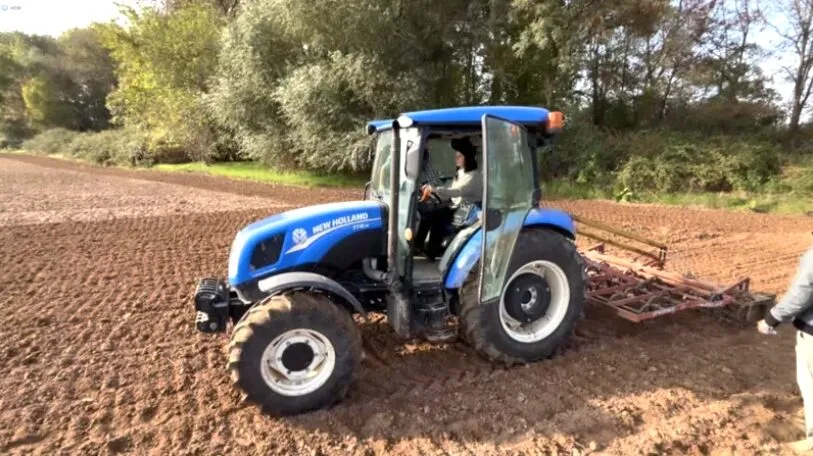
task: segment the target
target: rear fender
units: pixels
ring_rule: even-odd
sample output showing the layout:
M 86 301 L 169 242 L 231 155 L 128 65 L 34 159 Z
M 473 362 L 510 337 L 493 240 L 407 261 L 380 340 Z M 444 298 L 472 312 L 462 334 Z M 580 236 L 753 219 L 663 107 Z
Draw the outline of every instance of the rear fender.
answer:
M 322 275 L 308 272 L 290 272 L 272 276 L 261 280 L 257 283 L 260 291 L 268 296 L 278 295 L 286 292 L 303 289 L 325 293 L 336 299 L 344 305 L 348 310 L 360 313 L 366 321 L 367 315 L 360 302 L 345 288 L 335 281 Z
M 479 260 L 481 255 L 482 235 L 482 228 L 473 234 L 450 265 L 444 283 L 445 289 L 460 289 L 474 266 Z M 567 213 L 560 210 L 544 208 L 535 208 L 530 211 L 523 223 L 523 228 L 538 227 L 550 229 L 558 232 L 571 239 L 575 239 L 576 230 L 572 217 Z

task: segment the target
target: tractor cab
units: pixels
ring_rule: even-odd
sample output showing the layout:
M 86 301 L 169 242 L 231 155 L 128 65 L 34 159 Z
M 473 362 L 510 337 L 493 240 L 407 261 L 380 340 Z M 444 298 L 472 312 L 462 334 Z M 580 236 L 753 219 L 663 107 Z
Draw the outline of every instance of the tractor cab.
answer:
M 477 223 L 482 209 L 482 198 L 480 193 L 475 197 L 451 199 L 442 197 L 428 189 L 449 188 L 454 185 L 459 170 L 455 162 L 456 151 L 453 145 L 457 139 L 466 139 L 471 144 L 474 152 L 469 159 L 471 169 L 474 173 L 478 186 L 482 188 L 482 155 L 481 136 L 479 132 L 462 133 L 458 132 L 430 131 L 422 147 L 418 174 L 414 185 L 415 193 L 406 197 L 417 197 L 418 201 L 413 211 L 415 226 L 421 226 L 424 210 L 429 212 L 448 208 L 448 214 L 439 225 L 440 230 L 428 233 L 421 233 L 417 228 L 401 234 L 411 233 L 412 239 L 407 239 L 414 245 L 422 244 L 426 241 L 437 242 L 444 251 L 462 229 Z M 375 161 L 383 165 L 382 173 L 386 174 L 384 185 L 388 183 L 390 169 L 386 157 Z M 412 249 L 413 254 L 427 259 L 426 254 L 418 249 Z M 374 188 L 381 188 L 381 181 L 373 181 Z M 389 140 L 383 132 L 384 137 L 378 137 L 376 142 Z M 374 176 L 379 177 L 382 172 L 374 172 Z M 392 145 L 386 144 L 386 150 L 390 149 Z M 422 234 L 423 239 L 416 238 Z M 433 239 L 438 235 L 440 239 Z
M 499 297 L 515 241 L 531 210 L 538 205 L 540 195 L 537 177 L 536 149 L 561 130 L 563 118 L 560 113 L 532 107 L 469 107 L 406 113 L 394 120 L 369 122 L 367 131 L 374 136 L 374 162 L 371 180 L 365 188 L 365 197 L 387 204 L 392 224 L 388 230 L 391 296 L 387 312 L 399 334 L 409 338 L 416 330 L 429 337 L 443 339 L 450 335 L 443 322 L 446 316 L 459 313 L 459 292 L 463 278 L 474 265 L 460 262 L 480 260 L 474 254 L 492 261 L 481 264 L 487 271 L 483 285 L 491 299 Z M 473 170 L 482 192 L 478 197 L 458 198 L 454 203 L 440 195 L 436 188 L 453 188 L 458 170 L 455 161 L 455 143 L 462 139 L 475 148 L 472 156 Z M 449 212 L 438 228 L 427 234 L 418 230 L 429 206 L 445 206 Z M 432 241 L 442 250 L 431 256 L 415 249 L 415 245 L 426 245 Z M 484 225 L 486 244 L 482 244 Z

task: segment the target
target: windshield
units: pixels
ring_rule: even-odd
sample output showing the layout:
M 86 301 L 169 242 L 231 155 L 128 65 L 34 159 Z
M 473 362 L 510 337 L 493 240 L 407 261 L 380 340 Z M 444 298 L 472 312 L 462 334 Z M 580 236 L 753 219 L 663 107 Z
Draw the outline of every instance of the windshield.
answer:
M 392 130 L 387 130 L 377 134 L 375 145 L 375 151 L 373 168 L 370 187 L 371 193 L 374 197 L 380 199 L 388 196 L 389 192 L 391 165 L 391 151 L 393 136 Z
M 372 173 L 370 181 L 370 190 L 373 197 L 383 200 L 387 200 L 390 194 L 391 160 L 392 155 L 391 151 L 393 138 L 393 134 L 392 130 L 385 130 L 377 134 L 375 141 L 375 156 Z M 401 151 L 401 170 L 399 182 L 402 191 L 410 192 L 411 188 L 408 189 L 403 187 L 404 183 L 408 180 L 405 175 L 405 165 L 407 153 L 416 151 L 420 141 L 420 130 L 416 128 L 403 128 L 400 133 Z
M 413 200 L 410 196 L 415 188 L 415 176 L 408 178 L 405 171 L 408 153 L 415 154 L 419 149 L 421 141 L 421 129 L 414 127 L 402 129 L 400 133 L 401 151 L 401 159 L 399 164 L 400 176 L 397 190 L 400 194 L 398 209 L 398 222 L 397 233 L 404 233 L 412 205 Z M 389 205 L 391 193 L 390 182 L 392 169 L 391 152 L 393 134 L 391 130 L 386 130 L 377 134 L 376 143 L 376 154 L 370 184 L 371 196 Z M 405 260 L 409 247 L 408 241 L 399 235 L 398 252 L 398 262 L 400 270 L 404 271 Z

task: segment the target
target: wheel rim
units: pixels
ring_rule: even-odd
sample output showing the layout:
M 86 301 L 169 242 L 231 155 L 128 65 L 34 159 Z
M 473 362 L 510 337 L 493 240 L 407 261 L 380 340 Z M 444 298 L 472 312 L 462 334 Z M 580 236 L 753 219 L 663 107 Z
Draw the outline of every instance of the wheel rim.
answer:
M 563 321 L 566 314 L 570 299 L 570 289 L 567 277 L 562 269 L 557 265 L 548 261 L 535 261 L 526 264 L 517 270 L 509 279 L 500 299 L 500 322 L 503 329 L 509 336 L 516 341 L 524 343 L 532 343 L 540 341 L 550 335 Z M 505 298 L 507 292 L 515 283 L 517 278 L 529 274 L 537 276 L 549 287 L 549 301 L 544 304 L 544 314 L 533 321 L 524 323 L 510 315 L 506 307 Z M 539 297 L 539 291 L 531 290 L 518 292 L 523 300 L 520 304 L 523 309 L 528 309 Z
M 327 381 L 334 369 L 336 360 L 335 350 L 327 337 L 317 331 L 309 329 L 298 329 L 288 331 L 276 337 L 264 350 L 261 360 L 261 374 L 265 382 L 273 391 L 286 396 L 300 396 L 308 394 L 318 389 Z

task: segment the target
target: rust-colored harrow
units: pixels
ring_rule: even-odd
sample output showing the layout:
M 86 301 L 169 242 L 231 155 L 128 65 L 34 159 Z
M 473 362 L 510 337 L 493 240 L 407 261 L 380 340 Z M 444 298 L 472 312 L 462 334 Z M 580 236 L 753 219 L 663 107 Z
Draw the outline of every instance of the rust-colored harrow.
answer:
M 664 270 L 668 248 L 664 244 L 588 219 L 573 217 L 579 225 L 579 235 L 601 242 L 581 252 L 584 259 L 587 278 L 587 296 L 588 302 L 610 308 L 623 318 L 637 323 L 688 309 L 715 309 L 719 316 L 729 321 L 737 323 L 753 323 L 763 316 L 767 307 L 773 304 L 775 296 L 766 294 L 754 294 L 750 292 L 750 278 L 744 278 L 733 285 L 725 286 Z M 638 255 L 629 259 L 605 253 L 607 244 Z M 624 240 L 614 240 L 612 236 L 582 231 L 583 226 L 608 233 Z M 634 241 L 656 248 L 655 253 L 627 243 Z

